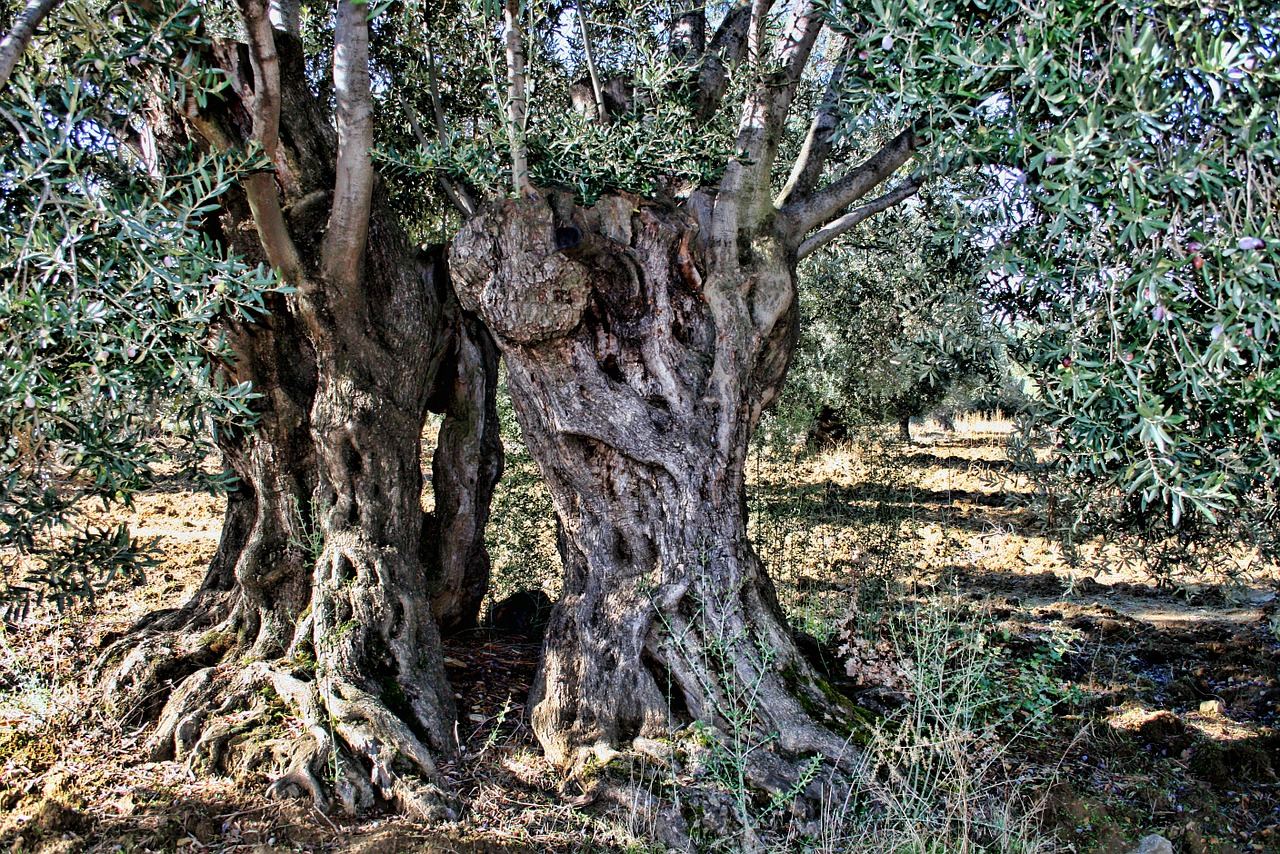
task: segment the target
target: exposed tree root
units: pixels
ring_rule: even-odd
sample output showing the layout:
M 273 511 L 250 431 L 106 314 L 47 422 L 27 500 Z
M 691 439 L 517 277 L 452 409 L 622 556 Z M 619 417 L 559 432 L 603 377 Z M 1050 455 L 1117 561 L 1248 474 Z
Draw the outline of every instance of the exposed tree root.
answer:
M 235 635 L 210 627 L 209 615 L 183 608 L 160 611 L 143 619 L 125 636 L 111 643 L 99 656 L 90 670 L 90 683 L 100 685 L 106 706 L 121 722 L 130 723 L 154 719 L 165 704 L 173 685 L 197 671 L 217 663 L 235 645 Z
M 437 770 L 430 749 L 397 717 L 376 699 L 350 684 L 327 679 L 320 683 L 267 662 L 207 666 L 186 677 L 174 688 L 147 743 L 151 761 L 179 760 L 194 773 L 219 773 L 241 778 L 262 774 L 272 779 L 267 791 L 274 798 L 308 797 L 323 813 L 335 808 L 353 816 L 381 802 L 391 802 L 402 811 L 433 821 L 457 819 L 458 802 L 430 782 Z

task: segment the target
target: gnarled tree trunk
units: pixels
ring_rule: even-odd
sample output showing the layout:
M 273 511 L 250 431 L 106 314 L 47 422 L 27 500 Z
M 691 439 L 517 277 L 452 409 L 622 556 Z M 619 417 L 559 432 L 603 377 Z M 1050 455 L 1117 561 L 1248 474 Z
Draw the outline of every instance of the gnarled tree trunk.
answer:
M 749 439 L 764 408 L 776 398 L 796 342 L 795 264 L 862 221 L 914 194 L 924 178 L 915 175 L 872 201 L 850 207 L 901 169 L 922 140 L 908 127 L 862 164 L 842 170 L 825 183 L 853 41 L 845 41 L 790 175 L 775 196 L 774 173 L 793 100 L 828 14 L 819 0 L 789 3 L 782 27 L 774 27 L 771 3 L 734 2 L 701 58 L 700 6 L 683 16 L 671 44 L 690 69 L 699 114 L 719 110 L 731 66 L 747 81 L 732 152 L 714 191 L 695 190 L 683 202 L 664 204 L 624 195 L 603 197 L 587 209 L 560 193 L 538 194 L 518 167 L 512 169 L 519 199 L 494 201 L 474 215 L 453 243 L 451 262 L 461 302 L 488 323 L 504 353 L 512 398 L 530 449 L 548 483 L 560 523 L 565 590 L 553 614 L 531 700 L 533 729 L 551 758 L 570 766 L 664 727 L 675 703 L 715 726 L 751 729 L 745 759 L 767 789 L 795 780 L 808 752 L 840 764 L 847 748 L 842 736 L 858 711 L 828 688 L 803 658 L 781 614 L 774 590 L 746 536 L 744 469 Z M 523 91 L 522 65 L 508 50 L 511 91 Z M 523 139 L 513 134 L 513 163 L 523 163 Z
M 265 771 L 275 777 L 274 794 L 308 794 L 324 809 L 334 796 L 351 813 L 385 798 L 422 815 L 453 816 L 451 798 L 435 788 L 439 763 L 455 753 L 453 695 L 444 674 L 432 594 L 456 602 L 441 613 L 472 622 L 488 577 L 481 534 L 500 460 L 492 398 L 497 361 L 483 332 L 461 314 L 440 249 L 420 253 L 407 239 L 369 171 L 365 207 L 349 205 L 359 221 L 347 227 L 334 220 L 352 181 L 338 177 L 342 149 L 322 102 L 309 89 L 299 42 L 264 25 L 265 6 L 245 4 L 255 79 L 251 87 L 239 45 L 219 45 L 214 51 L 233 85 L 190 123 L 198 136 L 214 148 L 242 148 L 247 125 L 260 137 L 263 98 L 278 97 L 276 172 L 245 177 L 245 193 L 227 197 L 218 230 L 231 248 L 276 267 L 297 293 L 273 298 L 270 314 L 257 323 L 227 325 L 240 359 L 225 368 L 235 381 L 253 381 L 260 415 L 253 429 L 224 436 L 221 446 L 240 484 L 229 500 L 222 541 L 203 586 L 184 608 L 150 616 L 104 653 L 97 666 L 108 705 L 119 713 L 158 721 L 150 741 L 154 758 L 178 757 L 194 766 Z M 421 432 L 430 407 L 446 406 L 450 428 L 436 478 L 448 506 L 438 526 L 422 511 Z M 297 736 L 272 728 L 280 702 L 305 723 L 305 733 Z M 444 564 L 461 570 L 433 584 L 432 570 Z M 350 28 L 365 12 L 345 7 Z M 297 265 L 278 263 L 286 244 Z M 453 434 L 479 437 L 469 444 Z
M 237 480 L 228 496 L 221 538 L 201 586 L 182 607 L 151 612 L 103 653 L 96 666 L 112 709 L 125 720 L 155 719 L 168 697 L 166 685 L 180 682 L 195 671 L 214 664 L 230 652 L 259 659 L 279 658 L 291 643 L 297 618 L 310 601 L 310 578 L 314 557 L 307 554 L 313 492 L 316 485 L 316 459 L 310 431 L 310 414 L 316 380 L 313 354 L 283 297 L 271 297 L 271 313 L 255 324 L 227 323 L 225 329 L 240 360 L 227 368 L 231 383 L 251 382 L 259 397 L 253 402 L 256 418 L 253 428 L 223 430 L 217 439 L 227 467 Z
M 747 716 L 755 733 L 779 747 L 758 757 L 788 756 L 794 773 L 804 753 L 841 757 L 850 709 L 832 698 L 796 647 L 767 576 L 747 537 L 744 474 L 749 436 L 781 385 L 795 341 L 794 253 L 766 226 L 741 239 L 718 240 L 715 205 L 700 193 L 675 210 L 628 197 L 606 197 L 587 209 L 556 193 L 491 204 L 457 236 L 450 256 L 461 301 L 487 321 L 504 351 L 512 399 L 531 452 L 547 481 L 560 523 L 565 588 L 553 614 L 531 700 L 533 730 L 552 759 L 569 766 L 669 727 L 672 701 L 694 717 L 725 729 Z
M 311 624 L 298 640 L 311 643 L 317 663 L 316 680 L 320 700 L 347 746 L 371 767 L 372 792 L 357 791 L 355 806 L 364 806 L 372 794 L 393 797 L 403 805 L 434 810 L 429 791 L 411 783 L 414 776 L 434 780 L 437 759 L 453 756 L 453 696 L 444 674 L 438 630 L 432 615 L 427 568 L 419 553 L 427 519 L 421 507 L 421 434 L 434 381 L 448 350 L 442 331 L 450 328 L 457 307 L 448 300 L 447 272 L 439 256 L 424 264 L 406 264 L 414 255 L 386 210 L 376 207 L 368 243 L 366 275 L 370 298 L 348 315 L 315 308 L 319 383 L 311 421 L 320 464 L 316 506 L 323 545 L 313 581 Z M 356 771 L 349 782 L 361 782 Z

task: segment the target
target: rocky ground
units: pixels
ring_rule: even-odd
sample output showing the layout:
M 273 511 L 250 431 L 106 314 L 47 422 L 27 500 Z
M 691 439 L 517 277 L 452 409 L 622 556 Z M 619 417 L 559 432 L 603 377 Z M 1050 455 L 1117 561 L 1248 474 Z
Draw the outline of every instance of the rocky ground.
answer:
M 972 729 L 967 753 L 987 757 L 968 780 L 984 802 L 1015 803 L 1041 850 L 1127 853 L 1148 833 L 1163 834 L 1178 852 L 1280 851 L 1280 621 L 1275 610 L 1280 575 L 1247 548 L 1217 546 L 1198 560 L 1195 574 L 1168 572 L 1153 581 L 1151 554 L 1115 535 L 1067 543 L 1053 533 L 1033 486 L 1013 474 L 1004 460 L 1004 425 L 970 423 L 953 435 L 921 431 L 912 447 L 872 438 L 802 457 L 760 452 L 750 494 L 755 537 L 795 623 L 835 655 L 833 681 L 894 716 L 919 708 L 922 690 L 909 676 L 924 663 L 923 639 L 909 631 L 944 603 L 946 637 L 968 636 L 983 656 L 963 723 Z M 540 757 L 524 719 L 524 704 L 539 649 L 520 636 L 482 632 L 448 642 L 446 664 L 458 696 L 463 760 L 445 771 L 471 808 L 454 827 L 425 828 L 388 814 L 351 822 L 321 815 L 302 802 L 265 801 L 265 778 L 193 777 L 181 764 L 141 762 L 144 731 L 126 731 L 94 710 L 91 687 L 79 680 L 102 644 L 150 609 L 177 604 L 197 583 L 219 533 L 221 503 L 174 480 L 103 521 L 128 518 L 136 534 L 155 538 L 164 558 L 141 587 L 112 589 L 63 611 L 44 609 L 5 625 L 0 641 L 0 848 L 22 851 L 514 851 L 653 850 L 653 827 L 559 779 Z M 494 541 L 499 590 L 538 585 L 555 595 L 554 556 L 547 554 L 546 520 L 510 513 L 510 527 Z M 542 514 L 535 485 L 517 454 L 502 503 Z M 829 834 L 806 844 L 817 850 L 863 850 L 851 835 Z M 940 802 L 940 814 L 976 808 Z M 804 845 L 784 832 L 778 844 Z

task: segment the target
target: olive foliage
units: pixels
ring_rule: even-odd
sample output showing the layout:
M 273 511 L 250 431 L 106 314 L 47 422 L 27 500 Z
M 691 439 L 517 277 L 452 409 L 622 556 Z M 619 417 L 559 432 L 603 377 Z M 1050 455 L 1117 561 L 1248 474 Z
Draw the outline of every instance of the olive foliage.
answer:
M 1004 335 L 980 301 L 982 261 L 980 249 L 970 244 L 956 245 L 946 225 L 948 213 L 938 201 L 951 196 L 928 191 L 919 202 L 894 208 L 872 223 L 862 225 L 804 263 L 800 269 L 801 339 L 780 408 L 781 421 L 804 426 L 825 406 L 851 424 L 872 425 L 925 416 L 946 403 L 962 404 L 997 387 L 1009 372 L 1003 345 Z
M 91 9 L 68 5 L 50 21 L 69 35 L 61 49 L 43 49 L 38 61 L 25 61 L 0 95 L 0 398 L 0 548 L 9 582 L 1 597 L 22 609 L 43 597 L 86 596 L 118 574 L 135 577 L 151 562 L 146 547 L 122 527 L 108 530 L 86 525 L 78 512 L 90 500 L 106 505 L 125 502 L 155 482 L 158 465 L 185 467 L 213 489 L 228 486 L 220 477 L 200 474 L 215 430 L 251 420 L 252 388 L 224 382 L 218 368 L 229 356 L 217 329 L 220 323 L 250 321 L 262 310 L 264 293 L 277 288 L 270 270 L 249 267 L 227 254 L 209 232 L 209 216 L 242 169 L 254 166 L 186 148 L 168 152 L 163 171 L 157 166 L 156 142 L 134 118 L 152 106 L 138 75 L 159 75 L 149 82 L 178 92 L 207 93 L 222 85 L 182 59 L 198 42 L 197 8 L 179 5 L 161 30 L 139 31 L 118 18 L 96 19 Z
M 852 72 L 844 76 L 840 98 L 848 129 L 875 123 L 915 125 L 932 140 L 912 165 L 917 181 L 976 168 L 979 184 L 968 202 L 957 206 L 955 237 L 987 246 L 985 301 L 1015 335 L 1017 356 L 1041 394 L 1036 425 L 1055 434 L 1064 471 L 1126 494 L 1139 507 L 1167 513 L 1174 526 L 1190 512 L 1210 521 L 1224 510 L 1275 505 L 1280 471 L 1276 360 L 1280 347 L 1277 210 L 1280 103 L 1280 13 L 1272 2 L 1056 0 L 1033 7 L 1014 2 L 957 3 L 952 0 L 876 0 L 870 4 L 833 4 L 834 27 L 847 34 Z

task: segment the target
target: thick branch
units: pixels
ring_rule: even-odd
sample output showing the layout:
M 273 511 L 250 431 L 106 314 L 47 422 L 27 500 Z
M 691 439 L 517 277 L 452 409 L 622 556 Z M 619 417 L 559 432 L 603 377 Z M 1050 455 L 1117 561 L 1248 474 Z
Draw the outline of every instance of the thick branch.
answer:
M 730 68 L 735 68 L 742 62 L 746 55 L 751 8 L 748 2 L 740 2 L 729 10 L 712 39 L 707 52 L 718 56 L 728 64 Z
M 831 150 L 835 131 L 839 122 L 839 106 L 842 95 L 843 83 L 855 42 L 851 37 L 847 37 L 837 58 L 821 101 L 788 181 L 776 200 L 775 205 L 781 209 L 794 196 L 805 196 L 817 186 Z
M 279 62 L 268 7 L 262 0 L 241 0 L 240 7 L 249 43 L 249 51 L 254 79 L 254 90 L 250 105 L 253 124 L 252 139 L 261 146 L 267 158 L 274 164 L 277 158 L 281 102 Z M 301 284 L 302 263 L 282 213 L 275 176 L 268 172 L 259 172 L 247 178 L 244 185 L 256 227 L 267 258 L 286 283 L 296 286 Z
M 743 166 L 726 172 L 726 181 L 722 183 L 721 192 L 746 193 L 750 200 L 747 205 L 739 207 L 739 225 L 763 221 L 773 210 L 769 189 L 769 177 L 791 103 L 814 45 L 824 23 L 824 12 L 818 0 L 806 0 L 800 3 L 790 26 L 776 46 L 768 69 L 763 72 L 756 87 L 746 98 L 739 127 L 735 159 Z M 753 6 L 753 28 L 757 9 Z
M 374 172 L 371 154 L 373 142 L 373 107 L 369 71 L 369 37 L 366 4 L 348 0 L 338 0 L 333 64 L 338 138 L 335 191 L 328 229 L 322 250 L 325 277 L 332 284 L 353 287 L 359 278 L 368 235 L 374 180 Z
M 274 27 L 297 39 L 301 39 L 300 12 L 300 0 L 270 0 L 270 19 Z
M 279 61 L 268 6 L 263 0 L 242 0 L 241 7 L 249 43 L 249 50 L 254 79 L 251 111 L 253 122 L 253 139 L 261 145 L 268 158 L 274 162 L 278 147 L 281 98 Z
M 45 17 L 60 4 L 61 0 L 31 0 L 15 21 L 12 29 L 0 43 L 0 90 L 6 85 L 21 55 L 32 39 L 36 30 Z
M 706 52 L 706 18 L 705 5 L 700 3 L 689 8 L 678 16 L 673 23 L 670 41 L 670 49 L 672 56 L 678 60 L 693 60 L 701 57 Z
M 697 115 L 703 119 L 709 119 L 718 109 L 727 86 L 729 69 L 739 67 L 746 53 L 751 13 L 749 2 L 741 2 L 730 9 L 714 36 L 698 67 L 695 104 Z M 680 31 L 681 23 L 677 22 L 677 36 Z
M 914 195 L 919 189 L 923 182 L 919 177 L 912 177 L 897 188 L 851 211 L 832 222 L 801 243 L 797 251 L 797 260 L 801 260 L 829 243 L 840 235 L 850 230 L 872 215 L 887 209 Z
M 739 155 L 757 164 L 757 174 L 767 176 L 772 163 L 772 155 L 781 139 L 782 127 L 792 100 L 824 21 L 824 14 L 817 0 L 807 0 L 798 7 L 791 25 L 775 47 L 770 68 L 763 74 L 757 87 L 747 98 L 738 137 Z
M 518 17 L 519 0 L 507 0 L 504 4 L 504 34 L 508 81 L 508 132 L 511 148 L 513 189 L 517 194 L 525 195 L 532 191 L 528 175 L 527 156 L 527 146 L 525 138 L 527 107 L 525 64 L 522 40 Z
M 762 58 L 765 22 L 775 0 L 752 0 L 750 10 L 750 23 L 747 38 L 747 53 L 749 61 L 752 65 L 758 65 Z
M 792 233 L 799 237 L 831 220 L 844 209 L 882 183 L 911 158 L 919 141 L 913 129 L 907 129 L 898 135 L 864 163 L 852 169 L 832 184 L 808 196 L 797 199 L 782 209 L 782 214 L 790 220 Z

